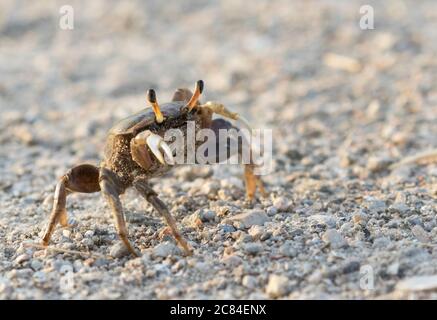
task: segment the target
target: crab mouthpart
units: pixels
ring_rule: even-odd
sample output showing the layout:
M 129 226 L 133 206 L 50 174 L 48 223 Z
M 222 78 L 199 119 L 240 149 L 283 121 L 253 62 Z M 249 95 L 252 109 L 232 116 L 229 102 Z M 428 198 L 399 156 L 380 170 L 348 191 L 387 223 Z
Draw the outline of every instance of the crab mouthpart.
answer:
M 165 142 L 161 136 L 151 133 L 146 139 L 146 144 L 147 144 L 149 148 L 158 160 L 160 163 L 165 164 L 174 165 L 175 163 L 171 150 L 167 143 Z M 164 155 L 162 154 L 161 149 L 164 153 Z M 165 160 L 164 157 L 165 154 L 166 158 Z

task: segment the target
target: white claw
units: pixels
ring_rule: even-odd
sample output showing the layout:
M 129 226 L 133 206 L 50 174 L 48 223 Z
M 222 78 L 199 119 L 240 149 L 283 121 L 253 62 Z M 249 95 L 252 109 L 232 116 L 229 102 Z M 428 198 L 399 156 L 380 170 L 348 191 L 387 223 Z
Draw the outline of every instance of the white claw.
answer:
M 175 163 L 172 152 L 170 148 L 166 142 L 162 140 L 160 144 L 161 149 L 163 150 L 166 156 L 166 162 L 171 165 L 174 165 Z
M 152 152 L 158 160 L 160 162 L 163 164 L 166 164 L 166 162 L 171 165 L 175 164 L 171 150 L 167 143 L 165 142 L 161 136 L 152 133 L 146 138 L 146 142 L 148 146 Z M 167 157 L 167 161 L 165 161 L 164 157 L 161 151 L 162 149 Z
M 159 151 L 159 146 L 162 139 L 159 135 L 154 134 L 150 134 L 146 139 L 146 142 L 152 152 L 159 161 L 160 162 L 163 164 L 165 164 L 164 158 L 160 150 Z

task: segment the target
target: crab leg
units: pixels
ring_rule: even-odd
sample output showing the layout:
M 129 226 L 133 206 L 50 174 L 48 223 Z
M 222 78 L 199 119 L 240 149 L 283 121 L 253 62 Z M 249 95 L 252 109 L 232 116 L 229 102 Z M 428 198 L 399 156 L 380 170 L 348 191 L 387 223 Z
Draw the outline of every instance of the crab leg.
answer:
M 126 225 L 121 202 L 119 196 L 122 191 L 124 191 L 120 188 L 120 184 L 115 174 L 111 171 L 103 167 L 100 172 L 100 183 L 101 190 L 104 196 L 111 208 L 112 213 L 116 223 L 117 232 L 120 238 L 130 253 L 136 256 L 139 256 L 139 254 L 134 248 L 131 244 L 128 238 L 128 231 Z
M 165 220 L 178 244 L 182 247 L 186 255 L 191 255 L 191 251 L 192 251 L 186 241 L 181 235 L 176 225 L 176 221 L 170 213 L 167 207 L 158 197 L 156 192 L 149 186 L 144 178 L 139 178 L 134 181 L 134 186 L 137 190 L 157 211 Z
M 252 129 L 248 121 L 242 116 L 237 113 L 233 112 L 226 108 L 223 104 L 215 102 L 209 101 L 202 105 L 202 107 L 210 109 L 212 112 L 233 120 L 239 120 L 251 131 Z

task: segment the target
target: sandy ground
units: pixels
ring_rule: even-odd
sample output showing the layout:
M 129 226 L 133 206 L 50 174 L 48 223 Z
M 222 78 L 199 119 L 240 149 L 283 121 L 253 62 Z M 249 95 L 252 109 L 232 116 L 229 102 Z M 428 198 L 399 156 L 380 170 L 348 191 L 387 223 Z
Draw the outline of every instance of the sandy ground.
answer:
M 390 171 L 391 163 L 437 146 L 437 4 L 433 1 L 366 1 L 374 7 L 375 30 L 359 29 L 361 1 L 252 1 L 170 1 L 67 1 L 74 9 L 74 30 L 59 29 L 59 9 L 65 1 L 0 1 L 0 299 L 73 299 L 258 298 L 308 299 L 437 298 L 437 165 L 406 165 Z M 131 240 L 143 255 L 135 259 L 123 254 L 108 207 L 99 194 L 76 194 L 69 197 L 67 208 L 73 227 L 68 229 L 57 228 L 50 247 L 93 253 L 91 257 L 26 247 L 25 243 L 39 241 L 51 208 L 56 180 L 70 167 L 83 162 L 99 163 L 107 131 L 116 121 L 145 107 L 145 89 L 155 87 L 160 101 L 167 101 L 177 87 L 191 87 L 197 78 L 206 81 L 204 100 L 219 100 L 249 118 L 255 128 L 273 128 L 274 172 L 264 177 L 270 195 L 252 205 L 245 202 L 241 168 L 236 166 L 180 167 L 152 183 L 177 219 L 180 228 L 195 250 L 192 257 L 183 257 L 170 237 L 159 237 L 165 225 L 136 193 L 130 190 L 123 197 Z

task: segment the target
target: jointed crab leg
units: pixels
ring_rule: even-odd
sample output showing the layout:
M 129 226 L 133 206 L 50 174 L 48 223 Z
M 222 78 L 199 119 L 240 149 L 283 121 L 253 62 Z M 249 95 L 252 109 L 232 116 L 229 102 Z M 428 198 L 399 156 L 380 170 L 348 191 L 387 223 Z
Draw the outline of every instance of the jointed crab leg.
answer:
M 137 190 L 158 212 L 166 221 L 167 224 L 170 228 L 174 237 L 179 244 L 184 250 L 186 255 L 191 255 L 191 250 L 186 241 L 181 235 L 177 228 L 175 219 L 173 218 L 165 204 L 159 199 L 156 192 L 148 185 L 146 180 L 142 178 L 139 178 L 134 181 L 133 185 Z
M 64 227 L 68 227 L 66 207 L 66 201 L 67 195 L 73 192 L 87 193 L 91 193 L 99 191 L 100 187 L 98 183 L 99 169 L 92 165 L 86 164 L 82 164 L 71 169 L 61 178 L 56 187 L 52 212 L 45 232 L 42 241 L 42 245 L 48 245 L 49 242 L 55 227 L 58 222 Z
M 394 169 L 400 166 L 412 163 L 426 163 L 437 162 L 437 149 L 434 150 L 426 151 L 410 157 L 407 157 L 396 163 L 391 166 L 391 169 Z
M 212 112 L 220 115 L 227 118 L 235 120 L 239 120 L 251 131 L 252 129 L 248 121 L 242 116 L 237 113 L 233 112 L 226 108 L 223 104 L 215 102 L 210 101 L 201 106 L 202 107 L 207 108 L 211 110 Z
M 136 256 L 140 256 L 128 240 L 128 232 L 125 221 L 121 202 L 119 196 L 122 190 L 120 190 L 119 185 L 118 179 L 114 173 L 107 169 L 101 168 L 100 181 L 101 190 L 106 199 L 110 206 L 114 217 L 116 222 L 116 227 L 118 234 L 120 238 L 127 248 L 129 252 Z

